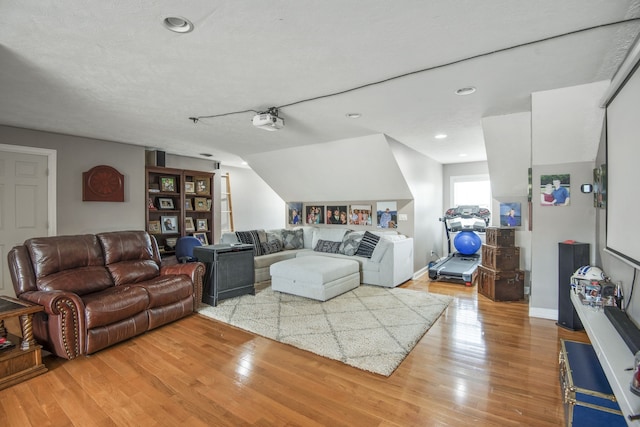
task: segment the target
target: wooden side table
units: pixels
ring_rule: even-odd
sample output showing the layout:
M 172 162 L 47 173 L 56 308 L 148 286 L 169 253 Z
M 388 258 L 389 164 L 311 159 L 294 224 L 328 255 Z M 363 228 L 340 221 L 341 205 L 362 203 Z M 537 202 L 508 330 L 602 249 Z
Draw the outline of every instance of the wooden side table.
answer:
M 33 336 L 32 319 L 34 313 L 43 311 L 43 307 L 38 305 L 6 296 L 0 296 L 0 337 L 4 337 L 16 345 L 10 349 L 0 350 L 0 389 L 6 388 L 46 372 L 47 368 L 42 362 L 41 346 L 36 343 Z M 22 338 L 7 333 L 3 320 L 18 317 L 20 322 Z

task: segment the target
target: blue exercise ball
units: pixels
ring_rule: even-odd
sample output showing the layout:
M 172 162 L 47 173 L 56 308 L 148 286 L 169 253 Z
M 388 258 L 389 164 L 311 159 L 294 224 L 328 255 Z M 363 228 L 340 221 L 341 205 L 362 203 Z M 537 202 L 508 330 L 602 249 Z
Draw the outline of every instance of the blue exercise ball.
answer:
M 454 245 L 458 252 L 464 255 L 471 255 L 476 253 L 481 247 L 482 243 L 481 238 L 473 231 L 469 230 L 465 230 L 458 233 L 454 239 Z

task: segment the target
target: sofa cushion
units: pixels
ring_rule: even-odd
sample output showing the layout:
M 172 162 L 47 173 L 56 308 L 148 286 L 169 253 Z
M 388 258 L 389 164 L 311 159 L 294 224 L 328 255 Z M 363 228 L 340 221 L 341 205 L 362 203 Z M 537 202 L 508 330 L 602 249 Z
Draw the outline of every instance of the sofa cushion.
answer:
M 282 229 L 274 229 L 272 230 L 267 230 L 266 233 L 266 242 L 279 241 L 282 247 L 284 247 L 282 239 Z
M 104 266 L 104 259 L 102 249 L 95 235 L 78 235 L 76 236 L 55 236 L 49 237 L 33 238 L 26 240 L 24 244 L 28 251 L 31 260 L 37 260 L 33 263 L 33 267 L 36 279 L 40 279 L 46 276 L 66 270 L 70 270 L 83 267 Z
M 139 283 L 135 285 L 146 290 L 148 294 L 149 300 L 148 308 L 152 308 L 170 305 L 189 297 L 193 294 L 193 286 L 187 275 L 167 275 L 165 276 L 159 276 L 151 280 Z
M 265 255 L 275 253 L 282 251 L 283 247 L 281 241 L 279 240 L 271 240 L 273 241 L 269 241 L 261 243 L 262 251 L 264 256 Z
M 304 236 L 303 229 L 299 228 L 294 229 L 282 229 L 282 236 L 284 247 L 284 249 L 288 250 L 297 249 L 302 249 L 304 246 Z
M 379 236 L 375 235 L 368 231 L 366 231 L 360 243 L 356 252 L 356 255 L 365 257 L 366 258 L 371 258 L 374 250 L 380 238 Z
M 377 262 L 379 263 L 382 259 L 387 250 L 393 245 L 392 241 L 385 238 L 381 238 L 376 245 L 372 253 L 370 258 L 372 262 Z
M 315 248 L 319 240 L 329 241 L 342 243 L 345 234 L 349 231 L 352 231 L 345 228 L 316 228 L 313 233 L 312 248 Z
M 152 279 L 160 275 L 160 269 L 156 261 L 150 260 L 135 260 L 118 262 L 106 266 L 110 273 L 116 286 L 138 283 Z
M 137 286 L 120 286 L 109 288 L 105 290 L 88 294 L 82 297 L 85 307 L 85 312 L 86 328 L 89 329 L 114 323 L 133 317 L 137 314 L 145 311 L 149 303 L 149 297 L 146 290 Z
M 66 270 L 37 279 L 37 286 L 40 291 L 66 291 L 81 295 L 87 294 L 104 290 L 114 285 L 112 278 L 106 268 L 101 266 L 96 266 L 92 267 L 81 267 L 69 270 Z
M 337 242 L 322 240 L 318 240 L 318 241 L 315 247 L 314 246 L 314 251 L 318 252 L 331 253 L 338 253 L 340 248 L 341 242 Z
M 236 235 L 240 243 L 251 244 L 253 247 L 255 256 L 259 256 L 263 254 L 261 243 L 266 241 L 266 233 L 262 230 L 252 230 L 248 231 L 237 231 Z
M 346 254 L 344 255 L 352 256 L 356 254 L 359 245 L 365 232 L 361 231 L 355 231 L 353 232 L 346 233 L 340 246 L 339 253 Z
M 153 260 L 159 266 L 161 262 L 159 258 L 156 258 L 154 247 L 156 243 L 149 234 L 143 231 L 119 231 L 117 232 L 109 232 L 101 233 L 96 236 L 101 244 L 106 265 L 112 264 L 124 261 Z
M 257 271 L 257 269 L 268 268 L 273 263 L 288 259 L 295 258 L 299 252 L 307 252 L 314 253 L 308 250 L 302 249 L 296 249 L 294 250 L 288 250 L 262 256 L 254 258 L 254 267 Z

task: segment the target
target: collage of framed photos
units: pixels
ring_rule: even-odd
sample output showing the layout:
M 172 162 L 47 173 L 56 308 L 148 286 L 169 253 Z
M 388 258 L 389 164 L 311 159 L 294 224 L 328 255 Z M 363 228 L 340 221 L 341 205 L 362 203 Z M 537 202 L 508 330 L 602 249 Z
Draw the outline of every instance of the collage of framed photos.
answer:
M 372 204 L 322 204 L 295 202 L 291 202 L 287 203 L 288 220 L 288 225 L 317 225 L 321 224 L 330 225 L 346 225 L 375 226 L 378 228 L 397 228 L 398 215 L 397 208 L 397 202 L 393 201 L 386 202 L 377 202 L 374 210 Z

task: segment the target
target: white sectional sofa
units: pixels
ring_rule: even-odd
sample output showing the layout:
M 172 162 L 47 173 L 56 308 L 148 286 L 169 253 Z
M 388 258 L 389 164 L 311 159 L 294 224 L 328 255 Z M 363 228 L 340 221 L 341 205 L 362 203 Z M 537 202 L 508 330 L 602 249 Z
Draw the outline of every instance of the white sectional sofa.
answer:
M 391 230 L 381 231 L 377 230 L 367 231 L 368 235 L 364 240 L 365 244 L 361 244 L 366 231 L 354 231 L 344 227 L 324 227 L 304 226 L 291 229 L 253 230 L 246 232 L 228 232 L 221 235 L 220 243 L 252 243 L 257 253 L 254 260 L 255 280 L 259 282 L 270 279 L 270 266 L 277 262 L 297 257 L 312 256 L 326 256 L 354 260 L 359 263 L 361 283 L 389 287 L 395 287 L 413 277 L 413 239 L 399 234 Z M 373 244 L 371 234 L 380 239 Z

